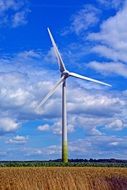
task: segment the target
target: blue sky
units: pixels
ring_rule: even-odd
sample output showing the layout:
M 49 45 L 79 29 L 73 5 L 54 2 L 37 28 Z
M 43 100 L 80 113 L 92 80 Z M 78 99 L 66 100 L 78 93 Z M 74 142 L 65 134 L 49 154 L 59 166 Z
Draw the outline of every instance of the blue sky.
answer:
M 74 1 L 70 0 L 58 1 L 25 0 L 21 1 L 15 0 L 0 0 L 0 103 L 0 160 L 32 160 L 36 159 L 40 160 L 61 158 L 61 88 L 59 88 L 49 101 L 37 112 L 36 107 L 58 80 L 60 75 L 47 30 L 49 26 L 61 53 L 66 66 L 70 71 L 94 78 L 112 84 L 111 88 L 72 78 L 68 79 L 67 103 L 68 117 L 69 158 L 111 158 L 126 159 L 127 139 L 127 65 L 127 31 L 126 27 L 127 23 L 127 1 L 116 0 L 102 0 L 88 1 L 82 0 Z

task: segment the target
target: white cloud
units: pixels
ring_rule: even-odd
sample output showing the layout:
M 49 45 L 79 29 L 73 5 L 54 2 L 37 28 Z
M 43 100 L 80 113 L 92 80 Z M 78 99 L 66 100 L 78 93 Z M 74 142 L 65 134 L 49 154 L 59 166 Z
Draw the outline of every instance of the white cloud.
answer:
M 28 157 L 32 155 L 32 156 L 39 155 L 44 156 L 44 155 L 48 156 L 46 155 L 50 156 L 51 154 L 51 156 L 57 154 L 57 155 L 61 153 L 61 147 L 59 146 L 53 145 L 48 146 L 43 148 L 24 148 L 24 152 L 27 157 L 28 155 Z
M 22 11 L 15 13 L 15 14 L 12 18 L 12 25 L 13 27 L 17 27 L 21 25 L 23 25 L 27 23 L 27 19 L 26 19 L 28 11 Z
M 98 129 L 97 130 L 95 126 L 94 129 L 93 127 L 91 131 L 89 131 L 89 135 L 99 136 L 102 135 L 102 131 L 101 133 Z
M 96 94 L 91 91 L 92 90 L 86 91 L 77 87 L 77 92 L 75 92 L 76 90 L 74 89 L 73 91 L 69 91 L 69 95 L 70 99 L 68 103 L 69 104 L 68 109 L 69 112 L 72 113 L 79 114 L 77 113 L 83 114 L 83 113 L 88 115 L 99 116 L 103 116 L 108 117 L 117 113 L 120 111 L 120 107 L 122 106 L 123 102 L 123 100 L 119 98 L 114 96 L 114 97 L 109 95 L 109 94 L 102 95 L 100 91 L 98 94 L 96 90 Z M 75 94 L 75 96 L 72 95 Z M 79 95 L 79 100 L 78 98 Z M 80 95 L 79 93 L 80 91 Z
M 57 61 L 54 51 L 53 46 L 47 53 L 44 57 L 44 61 L 51 63 L 57 63 Z
M 9 144 L 22 144 L 27 143 L 28 137 L 24 136 L 16 135 L 18 136 L 14 136 L 14 137 L 7 140 L 6 143 Z
M 0 0 L 0 6 L 2 13 L 1 13 L 2 15 L 3 11 L 7 11 L 8 9 L 17 10 L 23 5 L 23 1 L 21 2 L 19 2 L 15 0 Z
M 40 131 L 49 131 L 50 127 L 49 124 L 43 124 L 45 125 L 41 125 L 36 128 Z
M 14 0 L 0 0 L 0 11 L 1 9 L 0 16 L 0 25 L 3 26 L 15 27 L 26 24 L 27 22 L 27 16 L 29 11 L 30 11 L 28 7 L 28 3 L 29 4 L 27 0 L 20 1 Z
M 88 39 L 92 41 L 96 41 L 97 43 L 93 49 L 92 50 L 100 55 L 110 59 L 114 61 L 121 61 L 126 62 L 127 58 L 126 52 L 127 50 L 127 41 L 126 43 L 127 36 L 126 27 L 125 27 L 127 24 L 127 13 L 126 15 L 127 9 L 127 4 L 125 4 L 122 9 L 121 9 L 117 12 L 115 16 L 110 17 L 105 21 L 104 21 L 100 27 L 100 32 L 96 33 L 92 33 L 88 35 Z
M 127 148 L 126 137 L 120 138 L 113 136 L 109 136 L 104 135 L 100 136 L 96 136 L 86 137 L 83 139 L 78 139 L 69 143 L 69 147 L 70 155 L 73 157 L 75 157 L 75 151 L 76 153 L 76 157 L 83 158 L 99 158 L 112 158 L 112 157 L 120 159 L 121 157 L 122 159 L 126 158 L 125 150 L 126 146 Z M 114 148 L 115 145 L 115 150 Z M 122 158 L 121 156 L 122 153 Z
M 88 4 L 86 5 L 84 5 L 84 7 L 72 16 L 71 20 L 71 24 L 69 28 L 63 32 L 65 33 L 63 34 L 67 34 L 69 32 L 73 32 L 77 34 L 77 35 L 81 33 L 83 31 L 87 30 L 91 27 L 95 26 L 95 25 L 99 20 L 98 16 L 99 14 L 99 10 L 93 6 Z
M 126 159 L 126 154 L 125 150 L 127 147 L 126 136 L 125 136 L 121 138 L 109 135 L 88 136 L 87 136 L 85 135 L 83 139 L 78 139 L 71 141 L 69 141 L 69 158 L 99 158 L 97 159 L 104 158 L 114 158 L 112 157 L 119 159 Z M 8 158 L 13 158 L 15 161 L 15 156 L 14 152 L 18 152 L 19 155 L 22 155 L 22 159 L 26 160 L 36 158 L 41 159 L 39 160 L 46 159 L 52 159 L 61 158 L 61 145 L 51 145 L 44 147 L 42 145 L 42 148 L 38 147 L 31 148 L 29 147 L 20 147 L 12 149 L 7 149 L 6 154 L 7 155 L 5 155 L 2 153 L 1 152 L 1 157 L 4 156 L 8 155 Z
M 119 142 L 113 142 L 109 143 L 109 145 L 115 146 L 119 145 Z
M 116 119 L 114 120 L 105 127 L 108 129 L 112 129 L 118 131 L 122 130 L 124 127 L 123 121 L 119 119 Z
M 12 132 L 16 130 L 20 127 L 19 123 L 18 123 L 14 120 L 12 118 L 4 117 L 5 118 L 0 118 L 0 134 L 8 133 Z
M 50 130 L 54 133 L 52 134 L 61 135 L 62 133 L 62 119 L 55 119 L 54 118 L 53 123 L 50 128 Z M 73 123 L 71 123 L 71 119 L 69 119 L 68 122 L 67 127 L 68 133 L 70 133 L 74 132 L 74 129 L 75 125 L 74 127 Z
M 115 1 L 117 0 L 97 0 L 97 2 L 98 2 L 104 7 L 102 8 L 106 7 L 104 8 L 109 8 L 112 9 L 110 8 L 119 9 L 125 2 L 125 0 L 122 1 L 120 0 Z
M 106 62 L 100 62 L 102 63 L 95 61 L 93 61 L 89 63 L 88 66 L 89 67 L 104 75 L 104 74 L 108 75 L 112 75 L 114 74 L 127 78 L 127 65 L 119 62 L 108 62 L 104 63 Z
M 33 50 L 29 50 L 27 51 L 19 52 L 17 56 L 18 58 L 19 60 L 19 58 L 24 59 L 40 59 L 42 55 L 41 56 L 41 52 Z
M 62 125 L 61 121 L 54 121 L 54 123 L 51 127 L 51 129 L 52 129 L 54 134 L 61 135 L 62 133 Z
M 61 88 L 59 88 L 51 98 L 47 102 L 44 106 L 40 108 L 40 112 L 37 112 L 36 108 L 39 103 L 47 94 L 54 85 L 59 75 L 55 73 L 56 72 L 45 67 L 45 63 L 43 60 L 44 57 L 39 53 L 33 50 L 26 52 L 22 52 L 12 58 L 0 59 L 0 66 L 1 70 L 0 81 L 0 105 L 1 103 L 0 111 L 1 117 L 8 118 L 12 118 L 12 120 L 17 121 L 21 123 L 30 120 L 39 119 L 43 117 L 43 122 L 49 125 L 47 120 L 52 119 L 52 123 L 50 125 L 50 130 L 55 134 L 61 134 Z M 68 119 L 68 132 L 74 132 L 78 126 L 79 127 L 86 128 L 86 134 L 101 135 L 101 133 L 97 127 L 111 123 L 113 118 L 121 118 L 125 124 L 127 123 L 126 119 L 126 93 L 123 92 L 115 93 L 110 90 L 110 95 L 107 91 L 107 88 L 103 88 L 99 89 L 95 88 L 89 82 L 89 88 L 85 90 L 86 84 L 85 82 L 85 86 L 81 85 L 82 81 L 78 83 L 74 82 L 76 81 L 72 79 L 68 81 L 67 101 Z M 43 63 L 43 71 L 40 62 L 41 58 Z M 50 79 L 48 74 L 50 71 Z M 45 130 L 41 126 L 40 129 Z M 89 131 L 89 126 L 91 126 Z
M 96 45 L 96 46 L 91 48 L 91 52 L 97 53 L 98 54 L 102 57 L 104 57 L 114 61 L 117 62 L 119 61 L 126 62 L 127 56 L 124 51 L 122 51 L 116 50 L 111 47 L 108 47 L 104 45 Z M 121 53 L 121 57 L 120 55 Z

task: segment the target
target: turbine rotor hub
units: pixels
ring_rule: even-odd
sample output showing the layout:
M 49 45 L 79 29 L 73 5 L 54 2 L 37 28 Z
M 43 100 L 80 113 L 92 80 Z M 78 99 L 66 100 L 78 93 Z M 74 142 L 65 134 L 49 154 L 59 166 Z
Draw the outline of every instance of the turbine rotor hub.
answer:
M 69 71 L 66 70 L 62 72 L 62 77 L 63 75 L 66 79 L 67 78 L 71 75 L 69 75 Z

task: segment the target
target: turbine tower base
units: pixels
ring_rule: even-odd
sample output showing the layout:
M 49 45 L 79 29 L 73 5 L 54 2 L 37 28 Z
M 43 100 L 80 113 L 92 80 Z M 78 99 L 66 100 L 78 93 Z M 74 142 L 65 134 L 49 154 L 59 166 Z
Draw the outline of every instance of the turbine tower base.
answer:
M 65 143 L 62 145 L 62 159 L 63 163 L 68 163 L 68 147 L 67 142 L 63 142 Z

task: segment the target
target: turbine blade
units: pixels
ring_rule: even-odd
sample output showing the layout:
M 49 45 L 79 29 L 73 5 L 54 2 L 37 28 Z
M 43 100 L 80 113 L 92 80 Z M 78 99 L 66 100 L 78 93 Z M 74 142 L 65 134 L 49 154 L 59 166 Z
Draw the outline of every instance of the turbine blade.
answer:
M 46 103 L 46 102 L 55 92 L 57 88 L 58 86 L 59 88 L 59 86 L 64 80 L 64 76 L 62 77 L 61 78 L 56 84 L 53 88 L 46 96 L 40 103 L 37 107 L 37 109 L 41 106 Z
M 111 85 L 107 83 L 99 81 L 99 80 L 94 79 L 80 75 L 72 72 L 69 72 L 69 75 L 73 77 L 75 77 L 81 79 L 86 80 L 100 84 L 105 85 L 111 87 Z
M 55 42 L 51 33 L 51 32 L 49 28 L 47 28 L 51 41 L 54 49 L 54 51 L 58 61 L 60 72 L 62 72 L 66 70 L 65 66 L 59 51 Z

